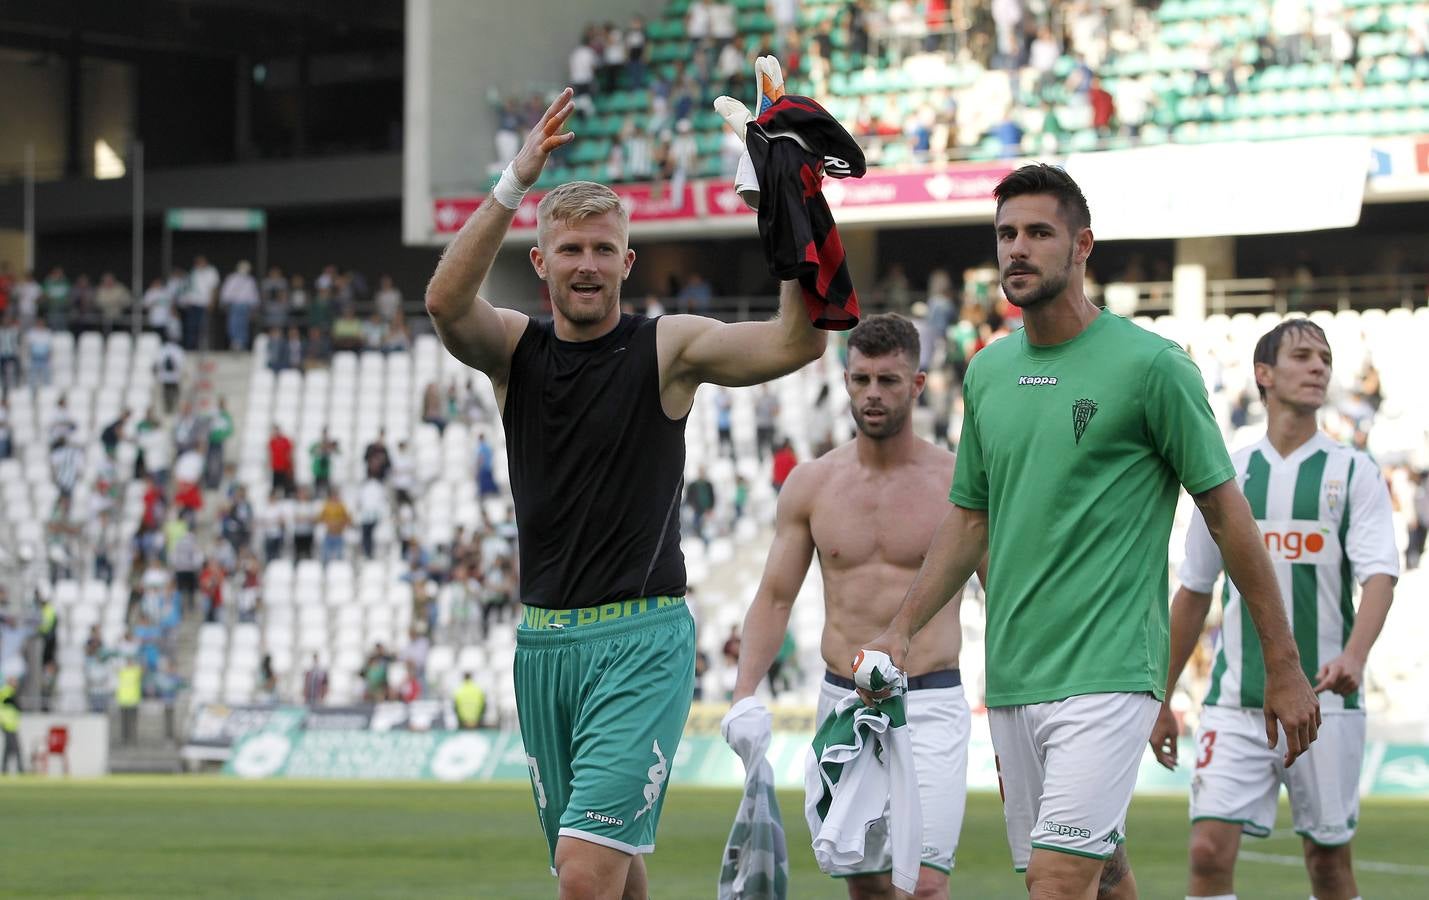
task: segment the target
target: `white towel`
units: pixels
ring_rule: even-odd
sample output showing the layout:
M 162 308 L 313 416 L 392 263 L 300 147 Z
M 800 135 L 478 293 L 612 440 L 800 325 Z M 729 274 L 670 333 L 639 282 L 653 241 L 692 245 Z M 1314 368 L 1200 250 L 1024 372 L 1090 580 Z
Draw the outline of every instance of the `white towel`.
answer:
M 806 765 L 806 816 L 813 839 L 813 852 L 822 871 L 857 865 L 863 861 L 867 827 L 887 815 L 892 856 L 892 881 L 895 887 L 910 894 L 916 889 L 921 854 L 922 824 L 916 773 L 903 696 L 893 696 L 874 707 L 865 706 L 855 691 L 839 701 L 816 735 Z

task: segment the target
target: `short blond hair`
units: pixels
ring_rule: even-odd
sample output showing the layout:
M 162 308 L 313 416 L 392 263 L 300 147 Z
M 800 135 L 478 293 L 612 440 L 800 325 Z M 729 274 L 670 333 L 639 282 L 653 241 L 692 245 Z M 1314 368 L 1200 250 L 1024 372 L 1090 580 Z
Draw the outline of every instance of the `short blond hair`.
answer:
M 550 225 L 555 222 L 569 223 L 581 221 L 590 217 L 616 212 L 622 231 L 628 235 L 629 216 L 618 195 L 608 186 L 589 181 L 576 181 L 561 185 L 542 197 L 537 210 L 538 244 L 543 246 Z

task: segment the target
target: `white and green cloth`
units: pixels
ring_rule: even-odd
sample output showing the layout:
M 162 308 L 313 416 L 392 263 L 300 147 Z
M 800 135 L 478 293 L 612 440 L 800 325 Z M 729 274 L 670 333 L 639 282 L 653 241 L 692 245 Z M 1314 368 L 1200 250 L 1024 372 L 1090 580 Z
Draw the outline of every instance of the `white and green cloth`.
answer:
M 773 768 L 767 760 L 762 758 L 747 772 L 744 793 L 725 850 L 719 877 L 718 900 L 782 900 L 788 896 L 789 869 L 785 835 L 776 795 Z
M 855 691 L 842 698 L 816 733 L 806 767 L 805 815 L 810 829 L 816 861 L 824 872 L 856 866 L 863 860 L 868 827 L 888 815 L 894 887 L 911 894 L 916 888 L 919 872 L 922 834 L 922 820 L 916 773 L 903 695 L 895 695 L 871 707 L 865 705 Z

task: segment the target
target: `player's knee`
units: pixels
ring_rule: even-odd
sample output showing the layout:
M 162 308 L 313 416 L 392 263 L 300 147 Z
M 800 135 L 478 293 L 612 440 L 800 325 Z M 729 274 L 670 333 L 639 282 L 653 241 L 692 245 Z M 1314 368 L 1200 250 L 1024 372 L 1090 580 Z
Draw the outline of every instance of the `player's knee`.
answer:
M 559 895 L 562 900 L 580 898 L 594 898 L 624 896 L 625 872 L 612 872 L 609 867 L 600 865 L 598 860 L 575 857 L 558 862 L 557 870 L 559 885 Z
M 1352 870 L 1349 845 L 1330 847 L 1319 845 L 1306 839 L 1305 844 L 1305 857 L 1307 872 L 1314 886 L 1337 885 L 1351 876 Z
M 1086 867 L 1073 864 L 1072 860 L 1057 860 L 1056 863 L 1044 865 L 1030 865 L 1026 874 L 1026 885 L 1030 900 L 1063 900 L 1067 898 L 1084 897 L 1097 879 L 1096 871 Z
M 945 900 L 948 896 L 948 878 L 947 874 L 932 868 L 924 866 L 920 870 L 920 874 L 913 897 L 917 900 Z
M 1196 875 L 1204 877 L 1225 874 L 1233 868 L 1234 860 L 1234 845 L 1220 839 L 1218 835 L 1193 830 L 1189 848 L 1189 861 L 1192 872 Z
M 889 875 L 873 875 L 871 876 L 853 876 L 845 879 L 848 893 L 850 900 L 891 900 L 896 896 Z

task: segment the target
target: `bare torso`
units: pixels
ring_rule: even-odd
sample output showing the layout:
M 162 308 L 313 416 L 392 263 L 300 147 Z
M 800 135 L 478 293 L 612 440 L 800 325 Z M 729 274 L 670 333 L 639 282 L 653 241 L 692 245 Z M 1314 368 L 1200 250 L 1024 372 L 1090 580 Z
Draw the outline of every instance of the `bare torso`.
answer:
M 817 488 L 810 507 L 810 530 L 822 572 L 826 612 L 821 653 L 830 671 L 849 677 L 852 659 L 863 644 L 881 633 L 893 617 L 922 564 L 934 532 L 948 512 L 954 455 L 919 439 L 912 460 L 894 467 L 874 468 L 861 464 L 856 440 L 843 445 L 807 465 L 817 468 Z M 960 592 L 913 638 L 905 667 L 910 676 L 957 666 L 960 649 Z

